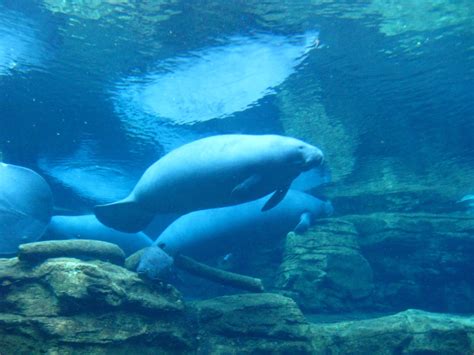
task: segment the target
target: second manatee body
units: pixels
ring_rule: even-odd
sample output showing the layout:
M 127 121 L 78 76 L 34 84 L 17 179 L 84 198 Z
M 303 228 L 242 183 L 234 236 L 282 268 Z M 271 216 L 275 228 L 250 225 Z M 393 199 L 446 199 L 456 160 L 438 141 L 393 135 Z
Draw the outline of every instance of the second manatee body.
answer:
M 42 236 L 51 218 L 53 207 L 53 199 L 51 189 L 45 180 L 33 170 L 20 166 L 2 163 L 0 161 L 0 256 L 6 256 L 17 253 L 19 244 L 23 244 L 36 241 Z
M 170 257 L 181 253 L 199 260 L 210 256 L 225 255 L 234 245 L 245 243 L 256 238 L 285 236 L 289 231 L 303 232 L 314 223 L 317 217 L 330 215 L 333 211 L 331 203 L 322 201 L 313 196 L 306 193 L 294 190 L 290 190 L 281 202 L 271 210 L 265 211 L 261 210 L 268 198 L 266 197 L 250 202 L 234 206 L 198 211 L 187 214 L 179 218 L 164 230 L 152 247 L 148 248 L 143 255 L 137 271 L 146 274 L 151 278 L 159 277 L 161 270 L 161 265 L 152 262 L 159 259 L 152 256 L 156 253 L 161 254 L 164 250 Z
M 207 137 L 184 145 L 170 152 L 147 169 L 129 196 L 123 200 L 107 205 L 96 206 L 94 211 L 98 219 L 107 226 L 125 232 L 136 232 L 144 229 L 157 213 L 175 213 L 182 214 L 198 210 L 228 206 L 255 200 L 273 192 L 275 193 L 262 205 L 262 209 L 269 209 L 278 204 L 285 195 L 291 183 L 300 173 L 320 165 L 323 160 L 323 154 L 318 148 L 293 138 L 275 135 L 249 135 L 232 134 Z
M 48 239 L 85 239 L 98 240 L 112 243 L 118 245 L 127 256 L 143 248 L 150 246 L 153 242 L 145 233 L 126 233 L 115 230 L 101 224 L 94 215 L 66 216 L 61 216 L 57 215 L 52 217 L 45 236 Z

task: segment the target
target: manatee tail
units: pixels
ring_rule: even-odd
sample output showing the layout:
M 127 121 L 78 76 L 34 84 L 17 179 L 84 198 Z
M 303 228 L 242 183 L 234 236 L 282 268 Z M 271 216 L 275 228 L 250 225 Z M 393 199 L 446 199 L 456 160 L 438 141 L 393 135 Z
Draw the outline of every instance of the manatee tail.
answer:
M 94 207 L 94 213 L 98 220 L 104 225 L 122 232 L 131 233 L 135 233 L 141 231 L 146 228 L 148 224 L 150 224 L 154 216 L 155 215 L 141 208 L 138 203 L 132 200 L 125 199 L 114 203 L 103 205 L 98 205 Z

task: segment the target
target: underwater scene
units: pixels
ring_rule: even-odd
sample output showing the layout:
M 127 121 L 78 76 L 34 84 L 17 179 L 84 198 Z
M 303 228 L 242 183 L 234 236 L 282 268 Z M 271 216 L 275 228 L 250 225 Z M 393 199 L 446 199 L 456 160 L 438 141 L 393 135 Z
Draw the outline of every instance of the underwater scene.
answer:
M 474 1 L 465 0 L 0 0 L 0 355 L 33 354 L 474 354 Z

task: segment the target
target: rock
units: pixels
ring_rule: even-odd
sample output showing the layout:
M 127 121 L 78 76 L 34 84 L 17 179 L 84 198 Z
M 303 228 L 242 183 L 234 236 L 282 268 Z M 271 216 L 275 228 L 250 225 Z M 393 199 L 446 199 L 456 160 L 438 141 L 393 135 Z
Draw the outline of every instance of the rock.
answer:
M 125 354 L 165 354 L 188 353 L 193 347 L 194 338 L 190 336 L 181 321 L 178 325 L 171 317 L 164 318 L 157 321 L 152 318 L 139 314 L 121 311 L 96 315 L 92 313 L 70 317 L 25 317 L 20 315 L 0 313 L 0 347 L 5 354 L 64 354 L 68 355 Z
M 293 297 L 303 310 L 313 312 L 345 312 L 360 308 L 365 308 L 371 304 L 371 297 L 373 290 L 373 276 L 371 267 L 360 251 L 357 240 L 357 232 L 352 224 L 341 220 L 333 219 L 321 220 L 304 235 L 288 234 L 286 244 L 284 259 L 277 273 L 275 288 L 284 294 Z
M 456 203 L 465 193 L 467 188 L 472 185 L 474 177 L 474 167 L 453 162 L 442 154 L 432 152 L 431 157 L 427 158 L 426 165 L 419 164 L 419 157 L 412 155 L 409 160 L 405 154 L 390 158 L 367 157 L 358 160 L 351 175 L 345 180 L 344 184 L 337 184 L 328 189 L 327 195 L 339 215 L 383 213 L 389 212 L 398 213 L 433 213 L 442 214 L 451 213 L 464 210 L 462 206 Z M 409 161 L 414 158 L 417 161 Z
M 312 350 L 310 342 L 309 324 L 294 301 L 286 297 L 275 294 L 265 293 L 261 294 L 245 294 L 220 297 L 204 301 L 193 302 L 190 306 L 200 326 L 199 333 L 200 340 L 198 352 L 203 354 L 212 353 L 238 354 L 247 353 L 264 353 L 281 354 L 296 353 L 300 354 L 305 353 L 310 354 Z
M 123 265 L 125 257 L 124 252 L 117 245 L 106 242 L 94 240 L 52 240 L 50 241 L 45 241 L 23 244 L 19 246 L 18 258 L 23 261 L 34 262 L 39 262 L 49 258 L 64 257 L 74 257 L 82 259 L 95 259 L 112 262 L 118 265 Z
M 288 234 L 284 259 L 277 273 L 274 290 L 295 299 L 302 309 L 309 312 L 345 312 L 367 309 L 392 312 L 412 308 L 443 312 L 474 312 L 474 218 L 463 215 L 415 213 L 404 214 L 396 213 L 377 213 L 368 215 L 349 215 L 322 221 L 303 236 Z
M 18 259 L 0 259 L 0 283 L 1 295 L 0 304 L 7 309 L 26 316 L 50 316 L 72 314 L 93 309 L 102 309 L 127 308 L 149 313 L 177 312 L 184 310 L 179 293 L 171 286 L 161 283 L 146 283 L 135 274 L 125 269 L 112 264 L 100 261 L 85 261 L 69 258 L 61 258 L 49 259 L 37 266 L 33 266 Z
M 309 323 L 293 300 L 277 294 L 264 293 L 227 296 L 184 304 L 178 292 L 170 285 L 142 281 L 136 274 L 116 265 L 97 260 L 87 261 L 70 258 L 52 258 L 38 264 L 33 264 L 14 258 L 0 260 L 0 350 L 2 354 L 92 354 L 242 354 L 248 353 L 289 354 L 471 354 L 474 349 L 474 318 L 430 313 L 412 310 L 391 316 L 372 319 L 330 322 L 319 319 L 319 323 Z
M 34 354 L 42 352 L 68 354 L 94 354 L 138 352 L 152 353 L 151 349 L 166 351 L 191 349 L 194 339 L 186 322 L 185 308 L 180 295 L 172 286 L 161 283 L 146 283 L 135 274 L 121 267 L 102 261 L 85 261 L 69 258 L 59 258 L 49 259 L 37 266 L 14 259 L 0 259 L 0 349 L 6 353 Z
M 374 307 L 395 311 L 413 307 L 442 312 L 474 312 L 474 304 L 472 300 L 474 296 L 474 218 L 459 215 L 380 213 L 377 214 L 345 216 L 344 219 L 354 224 L 358 231 L 361 251 L 372 267 L 375 282 Z
M 330 162 L 332 182 L 339 182 L 352 173 L 356 159 L 355 155 L 359 139 L 359 134 L 353 125 L 348 124 L 345 115 L 328 114 L 325 106 L 321 97 L 322 93 L 321 82 L 310 73 L 311 67 L 301 68 L 303 72 L 296 76 L 288 78 L 277 96 L 277 104 L 280 111 L 280 121 L 286 135 L 299 138 L 309 143 L 314 144 L 322 149 L 328 162 Z M 302 82 L 303 82 L 306 90 L 301 90 Z
M 467 317 L 443 314 L 437 314 L 414 310 L 410 310 L 394 315 L 372 319 L 331 323 L 312 324 L 313 344 L 314 354 L 350 354 L 354 355 L 377 354 L 383 355 L 396 354 L 441 354 L 445 355 L 472 354 L 474 347 L 472 340 L 474 336 L 474 317 Z

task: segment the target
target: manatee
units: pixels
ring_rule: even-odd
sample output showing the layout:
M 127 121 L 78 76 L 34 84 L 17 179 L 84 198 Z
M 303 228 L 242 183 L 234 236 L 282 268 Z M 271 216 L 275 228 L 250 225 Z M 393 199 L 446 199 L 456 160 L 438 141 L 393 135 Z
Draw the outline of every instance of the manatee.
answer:
M 27 168 L 10 164 L 0 163 L 0 254 L 11 254 L 16 253 L 20 244 L 36 241 L 42 236 L 51 218 L 53 207 L 53 200 L 51 190 L 46 181 L 39 175 L 35 172 Z
M 97 206 L 93 209 L 99 221 L 112 228 L 126 232 L 137 232 L 144 229 L 157 213 L 172 213 L 183 214 L 198 210 L 229 206 L 254 200 L 274 192 L 261 209 L 266 210 L 276 206 L 284 197 L 292 182 L 299 174 L 322 164 L 324 155 L 318 148 L 294 138 L 275 135 L 250 135 L 231 134 L 207 137 L 184 145 L 167 154 L 147 169 L 128 197 L 115 203 Z
M 139 260 L 138 265 L 136 268 L 137 273 L 146 277 L 153 280 L 160 279 L 168 279 L 174 275 L 173 264 L 174 266 L 174 258 L 167 254 L 163 249 L 154 246 L 145 248 Z
M 262 206 L 267 202 L 267 197 L 238 205 L 192 212 L 181 217 L 171 224 L 144 253 L 137 269 L 138 273 L 143 273 L 153 278 L 160 274 L 162 266 L 156 261 L 160 261 L 158 257 L 154 257 L 153 254 L 161 255 L 163 251 L 172 257 L 181 254 L 201 260 L 211 256 L 225 255 L 236 244 L 242 245 L 257 238 L 265 238 L 269 240 L 284 236 L 291 231 L 302 233 L 312 225 L 317 217 L 331 215 L 333 211 L 331 203 L 322 201 L 313 196 L 306 193 L 294 190 L 290 190 L 279 204 L 271 210 L 262 211 Z M 162 267 L 168 267 L 165 263 Z
M 143 248 L 150 246 L 153 242 L 145 233 L 126 233 L 115 230 L 100 223 L 94 215 L 82 215 L 80 216 L 53 216 L 47 230 L 45 237 L 56 239 L 82 239 L 97 240 L 112 243 L 117 245 L 124 251 L 127 256 Z

